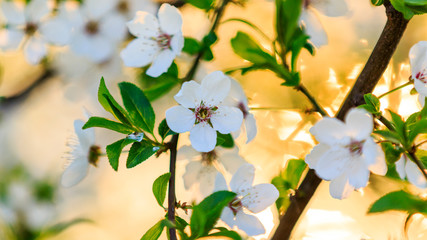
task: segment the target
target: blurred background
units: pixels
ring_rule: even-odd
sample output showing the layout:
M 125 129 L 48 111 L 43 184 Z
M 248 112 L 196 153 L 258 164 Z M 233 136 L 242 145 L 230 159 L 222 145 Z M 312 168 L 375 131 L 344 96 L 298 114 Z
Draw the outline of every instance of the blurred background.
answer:
M 29 64 L 21 49 L 0 52 L 0 176 L 0 222 L 2 226 L 18 222 L 35 231 L 60 223 L 82 218 L 92 220 L 77 224 L 50 238 L 54 240 L 108 239 L 138 239 L 166 213 L 157 204 L 152 192 L 152 182 L 169 169 L 169 157 L 164 154 L 158 158 L 153 157 L 131 170 L 124 167 L 125 155 L 121 160 L 118 172 L 112 170 L 106 157 L 101 158 L 97 168 L 91 166 L 87 177 L 75 187 L 65 188 L 58 183 L 66 164 L 67 141 L 74 135 L 73 122 L 76 118 L 85 120 L 85 111 L 97 116 L 110 117 L 97 101 L 97 88 L 102 75 L 113 96 L 119 98 L 117 83 L 127 81 L 139 84 L 137 70 L 124 67 L 119 55 L 120 50 L 128 43 L 120 42 L 106 61 L 98 62 L 74 53 L 69 47 L 49 47 L 47 59 L 36 65 Z M 315 114 L 305 114 L 310 105 L 303 95 L 279 85 L 282 81 L 270 72 L 256 71 L 242 76 L 237 73 L 231 75 L 242 84 L 257 121 L 258 136 L 247 145 L 244 138 L 237 139 L 241 156 L 257 167 L 255 183 L 269 182 L 280 172 L 278 166 L 284 166 L 289 158 L 303 158 L 316 143 L 307 131 L 320 117 Z M 384 7 L 373 7 L 368 0 L 346 0 L 349 10 L 345 16 L 332 18 L 316 13 L 328 36 L 328 44 L 317 49 L 314 58 L 304 51 L 301 58 L 302 81 L 332 116 L 336 112 L 362 68 L 376 42 L 386 21 Z M 397 189 L 398 185 L 384 178 L 373 177 L 368 187 L 345 200 L 335 200 L 330 197 L 327 182 L 321 184 L 293 235 L 293 239 L 404 239 L 403 230 L 405 214 L 394 212 L 366 215 L 366 210 L 372 202 L 387 192 Z M 410 47 L 419 41 L 427 40 L 427 16 L 416 16 L 411 20 L 391 63 L 374 93 L 379 94 L 407 82 L 410 72 L 408 54 Z M 220 24 L 218 34 L 219 40 L 213 48 L 215 59 L 211 62 L 202 64 L 196 75 L 198 80 L 214 70 L 227 70 L 245 65 L 244 61 L 232 52 L 230 40 L 238 30 L 249 33 L 263 44 L 263 38 L 247 26 L 236 22 Z M 259 26 L 268 36 L 274 37 L 274 1 L 248 0 L 243 7 L 231 4 L 222 19 L 235 18 L 247 19 Z M 204 12 L 187 4 L 180 8 L 184 20 L 183 35 L 201 39 L 208 30 L 210 23 Z M 382 99 L 382 107 L 391 109 L 407 116 L 420 109 L 417 96 L 409 94 L 411 87 L 407 87 Z M 188 160 L 179 160 L 177 171 L 177 198 L 188 203 L 197 198 L 193 191 L 184 189 L 182 177 Z M 176 104 L 172 97 L 179 91 L 178 87 L 153 103 L 157 124 L 163 119 L 165 110 Z M 408 230 L 410 239 L 427 239 L 427 220 L 421 216 L 415 216 Z M 272 206 L 259 215 L 269 233 L 256 238 L 266 240 L 278 222 L 277 210 Z M 96 143 L 103 147 L 119 139 L 119 135 L 103 129 L 96 129 Z M 128 21 L 136 10 L 145 10 L 156 14 L 159 3 L 146 0 L 139 0 L 139 6 L 129 11 Z M 181 72 L 185 73 L 192 58 L 183 53 L 177 60 Z M 0 239 L 13 239 L 7 227 L 1 227 Z M 183 134 L 178 146 L 189 145 L 188 135 Z M 8 20 L 3 14 L 0 25 Z M 179 210 L 180 217 L 186 218 L 185 213 Z M 255 110 L 255 108 L 272 108 L 269 110 Z M 263 46 L 269 50 L 269 42 Z

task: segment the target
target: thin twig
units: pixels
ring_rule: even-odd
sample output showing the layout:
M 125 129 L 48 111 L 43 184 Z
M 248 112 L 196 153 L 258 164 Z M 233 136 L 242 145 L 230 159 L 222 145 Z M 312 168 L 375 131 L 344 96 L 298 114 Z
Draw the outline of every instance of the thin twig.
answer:
M 171 175 L 169 180 L 168 199 L 168 220 L 174 223 L 175 221 L 175 208 L 176 202 L 175 183 L 175 179 L 177 151 L 177 146 L 179 135 L 180 134 L 175 134 L 177 135 L 174 135 L 169 143 L 170 155 L 170 171 Z M 176 229 L 174 228 L 169 228 L 169 235 L 171 240 L 176 240 L 177 238 L 176 233 Z

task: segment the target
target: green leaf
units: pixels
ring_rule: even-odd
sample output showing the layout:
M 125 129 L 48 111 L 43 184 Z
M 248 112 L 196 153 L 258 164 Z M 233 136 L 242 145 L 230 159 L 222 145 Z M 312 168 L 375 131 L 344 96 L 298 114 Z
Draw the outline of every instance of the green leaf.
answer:
M 138 165 L 146 160 L 154 154 L 158 149 L 158 148 L 143 140 L 144 141 L 133 143 L 131 148 L 130 149 L 126 164 L 127 169 L 128 168 L 132 168 Z
M 300 76 L 299 72 L 292 72 L 291 74 L 290 72 L 290 77 L 284 77 L 285 81 L 286 82 L 281 83 L 281 85 L 289 87 L 294 87 L 299 85 L 300 83 Z
M 401 137 L 395 132 L 393 132 L 389 130 L 378 130 L 373 132 L 376 134 L 379 134 L 381 136 L 385 139 L 396 144 L 400 144 L 401 142 Z
M 116 171 L 118 170 L 119 160 L 119 158 L 124 147 L 131 143 L 136 142 L 136 140 L 126 138 L 117 141 L 111 144 L 106 147 L 107 157 L 108 155 L 109 162 L 112 168 Z
M 364 99 L 367 105 L 368 105 L 375 109 L 376 112 L 372 114 L 379 113 L 380 111 L 380 102 L 378 98 L 374 95 L 371 93 L 369 93 L 364 95 Z
M 107 88 L 103 77 L 102 76 L 100 83 L 98 91 L 98 100 L 103 107 L 106 111 L 111 113 L 116 119 L 127 125 L 131 125 L 127 117 L 126 111 L 119 105 L 110 93 Z
M 140 127 L 144 130 L 152 134 L 153 134 L 154 125 L 155 121 L 155 114 L 153 109 L 149 101 L 144 94 L 143 91 L 133 84 L 128 82 L 120 82 L 119 85 L 124 105 L 134 123 L 134 125 Z
M 164 140 L 167 136 L 172 135 L 178 134 L 176 133 L 170 129 L 168 125 L 167 124 L 166 119 L 163 119 L 161 123 L 159 125 L 158 132 L 162 139 Z
M 384 151 L 386 160 L 388 164 L 393 164 L 400 159 L 402 152 L 403 154 L 403 149 L 399 148 L 396 148 L 392 143 L 388 142 L 382 142 L 381 144 L 383 151 Z
M 427 132 L 427 119 L 423 119 L 419 121 L 418 121 L 411 126 L 408 138 L 408 142 L 411 146 L 415 138 L 420 134 L 426 134 Z
M 286 47 L 291 47 L 293 38 L 295 32 L 299 26 L 299 18 L 303 4 L 302 5 L 302 0 L 276 0 L 276 25 L 277 39 L 279 44 L 285 52 L 287 52 Z
M 223 134 L 219 132 L 217 132 L 217 146 L 220 146 L 226 148 L 233 148 L 234 146 L 234 140 L 231 134 Z
M 371 0 L 371 3 L 375 6 L 381 6 L 383 4 L 384 0 Z
M 222 231 L 210 234 L 207 236 L 219 236 L 226 237 L 230 239 L 236 240 L 240 240 L 242 239 L 240 235 L 236 232 L 228 230 L 224 230 Z
M 215 32 L 209 32 L 202 40 L 202 42 L 204 46 L 205 47 L 209 47 L 215 43 L 218 39 L 217 34 L 216 36 Z
M 171 174 L 172 173 L 165 173 L 156 179 L 153 184 L 152 189 L 154 195 L 159 205 L 164 208 L 163 204 L 166 196 L 166 191 L 168 186 L 168 182 L 170 178 Z
M 382 212 L 390 210 L 404 211 L 410 213 L 415 213 L 419 212 L 420 213 L 427 214 L 427 201 L 422 199 L 419 197 L 411 194 L 402 190 L 398 191 L 392 192 L 385 195 L 372 204 L 368 212 L 373 213 Z
M 196 54 L 200 51 L 201 47 L 200 43 L 196 39 L 187 37 L 185 37 L 184 40 L 184 46 L 182 50 L 182 51 L 187 53 L 191 55 L 195 55 Z
M 215 0 L 184 0 L 188 3 L 200 9 L 206 10 L 210 10 L 214 6 Z
M 210 48 L 206 48 L 204 52 L 203 53 L 203 60 L 207 61 L 211 61 L 214 58 L 212 50 Z
M 40 236 L 45 237 L 53 236 L 57 235 L 63 231 L 74 225 L 82 223 L 93 223 L 93 221 L 88 219 L 82 218 L 78 218 L 68 221 L 59 223 L 49 227 L 41 232 Z
M 190 227 L 192 235 L 191 236 L 193 239 L 197 237 L 207 236 L 209 231 L 212 229 L 218 220 L 224 207 L 226 206 L 235 198 L 236 194 L 232 192 L 224 191 L 219 191 L 212 194 L 205 198 L 202 202 L 197 205 L 193 207 L 193 210 L 190 223 Z
M 402 13 L 405 19 L 409 20 L 410 19 L 416 14 L 414 11 L 417 11 L 416 8 L 417 7 L 413 8 L 405 4 L 405 2 L 408 0 L 390 0 L 390 2 L 396 10 Z
M 161 97 L 166 94 L 176 86 L 177 86 L 179 82 L 177 80 L 175 77 L 168 76 L 168 75 L 165 76 L 161 75 L 157 81 L 156 79 L 157 83 L 143 91 L 149 101 L 153 101 Z
M 109 129 L 117 132 L 125 134 L 129 134 L 134 132 L 136 131 L 132 128 L 126 125 L 100 117 L 90 117 L 88 121 L 85 124 L 82 129 L 92 128 L 93 127 L 97 127 Z
M 276 63 L 276 59 L 266 52 L 262 50 L 262 48 L 247 34 L 242 32 L 238 32 L 235 37 L 231 39 L 231 44 L 234 52 L 238 55 L 244 59 L 256 64 L 260 64 L 271 63 L 271 62 Z
M 165 226 L 163 222 L 164 219 L 163 219 L 158 222 L 152 227 L 142 236 L 141 240 L 157 240 L 161 235 Z

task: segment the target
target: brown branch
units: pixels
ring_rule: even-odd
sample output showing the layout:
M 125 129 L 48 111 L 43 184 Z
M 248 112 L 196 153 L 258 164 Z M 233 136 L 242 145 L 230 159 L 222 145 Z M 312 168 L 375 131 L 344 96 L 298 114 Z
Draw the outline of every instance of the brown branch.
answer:
M 384 5 L 387 16 L 387 21 L 382 33 L 365 66 L 336 116 L 337 118 L 342 120 L 349 109 L 364 103 L 363 95 L 372 92 L 386 69 L 389 62 L 406 28 L 408 21 L 404 19 L 403 15 L 399 12 L 395 10 L 388 0 L 385 0 Z M 316 175 L 314 170 L 310 170 L 297 190 L 295 196 L 292 197 L 291 203 L 283 217 L 281 217 L 280 223 L 272 239 L 275 240 L 282 240 L 289 239 L 294 228 L 297 222 L 321 181 Z
M 171 175 L 169 180 L 168 197 L 168 218 L 171 222 L 175 223 L 175 207 L 176 203 L 175 186 L 175 181 L 177 150 L 177 144 L 179 136 L 179 134 L 174 134 L 170 142 L 169 141 L 168 146 L 170 150 L 170 171 Z M 177 240 L 176 232 L 176 228 L 169 228 L 169 235 L 171 240 Z

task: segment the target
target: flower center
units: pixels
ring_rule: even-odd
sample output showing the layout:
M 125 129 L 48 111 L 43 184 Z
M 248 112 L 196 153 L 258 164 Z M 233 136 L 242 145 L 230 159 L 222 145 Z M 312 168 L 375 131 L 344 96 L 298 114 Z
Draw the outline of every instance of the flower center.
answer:
M 27 23 L 24 30 L 26 34 L 30 36 L 34 34 L 37 30 L 38 26 L 34 23 L 28 22 L 30 23 Z
M 129 5 L 127 1 L 126 1 L 123 0 L 119 2 L 116 7 L 117 11 L 123 14 L 127 14 L 129 11 Z
M 241 210 L 243 206 L 241 201 L 242 200 L 237 197 L 235 197 L 228 205 L 228 206 L 231 210 L 233 213 L 235 217 L 237 213 Z
M 201 153 L 202 159 L 202 163 L 205 165 L 213 165 L 214 161 L 217 159 L 217 155 L 215 151 L 216 150 L 213 150 L 209 152 L 203 152 Z
M 249 113 L 246 107 L 243 102 L 239 102 L 238 107 L 242 112 L 243 114 L 244 120 L 246 117 Z
M 157 43 L 160 48 L 164 50 L 165 49 L 169 49 L 171 45 L 171 36 L 165 33 L 161 33 L 156 39 Z
M 361 155 L 362 153 L 364 141 L 356 141 L 352 140 L 350 144 L 346 146 L 349 150 L 352 155 Z
M 417 73 L 415 77 L 417 79 L 421 81 L 426 84 L 427 84 L 427 77 L 426 72 L 425 70 L 427 69 L 423 69 L 422 71 Z
M 90 21 L 86 24 L 85 29 L 86 33 L 88 33 L 90 35 L 94 35 L 98 33 L 99 31 L 99 26 L 98 22 L 94 21 Z
M 194 111 L 196 119 L 196 124 L 202 122 L 208 122 L 212 116 L 215 111 L 217 110 L 217 107 L 210 108 L 210 107 L 204 105 L 203 102 L 202 102 L 200 106 L 197 107 Z
M 99 146 L 93 145 L 92 145 L 89 150 L 88 159 L 89 163 L 96 167 L 99 160 L 99 158 L 101 154 L 101 148 Z
M 310 6 L 311 0 L 304 0 L 303 2 L 303 6 L 304 8 L 308 8 L 309 4 Z

